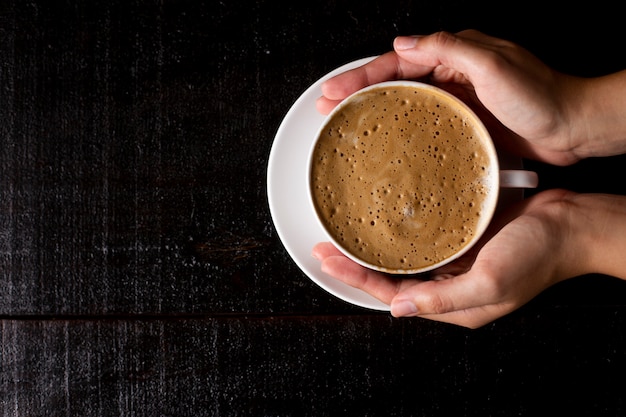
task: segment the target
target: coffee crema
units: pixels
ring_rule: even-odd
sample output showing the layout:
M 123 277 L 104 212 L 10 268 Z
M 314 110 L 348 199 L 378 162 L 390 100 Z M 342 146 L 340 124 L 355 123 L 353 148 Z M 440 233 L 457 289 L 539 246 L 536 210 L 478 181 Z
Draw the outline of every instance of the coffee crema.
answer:
M 310 182 L 314 207 L 324 226 L 337 244 L 357 258 L 390 272 L 399 272 L 432 266 L 453 256 L 471 241 L 479 227 L 481 208 L 490 188 L 489 177 L 493 162 L 485 148 L 484 130 L 473 114 L 440 92 L 407 86 L 382 86 L 361 92 L 331 117 L 324 126 L 314 147 L 311 161 Z

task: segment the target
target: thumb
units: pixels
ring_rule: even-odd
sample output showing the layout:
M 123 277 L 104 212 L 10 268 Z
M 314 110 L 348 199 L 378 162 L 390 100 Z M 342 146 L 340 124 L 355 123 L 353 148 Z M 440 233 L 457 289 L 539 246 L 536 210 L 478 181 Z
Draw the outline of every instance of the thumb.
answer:
M 476 31 L 465 31 L 458 34 L 454 34 L 447 32 L 439 32 L 425 36 L 399 36 L 394 41 L 394 49 L 400 58 L 414 64 L 436 69 L 442 78 L 440 81 L 448 82 L 453 81 L 460 83 L 459 74 L 470 81 L 474 78 L 479 77 L 485 72 L 485 65 L 488 60 L 487 54 L 491 54 L 491 49 L 499 41 Z
M 396 295 L 391 301 L 391 312 L 395 317 L 421 315 L 438 315 L 471 308 L 480 307 L 487 304 L 491 301 L 484 290 L 480 288 L 479 280 L 469 277 L 467 273 L 452 278 L 426 281 L 407 288 Z
M 436 321 L 448 323 L 474 329 L 482 326 L 494 320 L 507 314 L 514 309 L 514 306 L 504 303 L 491 304 L 485 296 L 481 295 L 481 291 L 476 284 L 472 283 L 472 279 L 465 279 L 463 275 L 438 281 L 430 281 L 411 287 L 396 295 L 390 305 L 393 317 L 409 317 L 418 316 Z

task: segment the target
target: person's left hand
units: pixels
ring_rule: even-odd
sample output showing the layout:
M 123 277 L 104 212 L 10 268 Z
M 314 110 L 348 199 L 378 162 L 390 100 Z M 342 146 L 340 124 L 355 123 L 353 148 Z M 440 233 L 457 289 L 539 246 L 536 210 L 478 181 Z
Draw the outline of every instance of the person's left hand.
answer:
M 562 203 L 577 195 L 563 190 L 549 190 L 524 200 L 498 217 L 481 242 L 467 254 L 458 260 L 434 271 L 427 277 L 398 278 L 362 267 L 344 256 L 330 243 L 318 243 L 313 250 L 313 256 L 322 262 L 322 270 L 335 278 L 364 291 L 390 305 L 392 316 L 417 316 L 472 328 L 477 328 L 511 312 L 524 304 L 548 287 L 564 279 L 579 275 L 582 268 L 575 256 L 576 250 L 569 250 L 568 242 L 573 242 L 567 209 L 568 204 Z

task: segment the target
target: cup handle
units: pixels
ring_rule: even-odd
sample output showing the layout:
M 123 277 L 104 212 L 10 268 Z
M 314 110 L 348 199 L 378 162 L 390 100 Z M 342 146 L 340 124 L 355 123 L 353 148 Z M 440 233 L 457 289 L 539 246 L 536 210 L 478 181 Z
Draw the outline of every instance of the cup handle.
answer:
M 522 170 L 500 170 L 500 187 L 505 188 L 536 188 L 538 184 L 538 174 L 532 171 Z

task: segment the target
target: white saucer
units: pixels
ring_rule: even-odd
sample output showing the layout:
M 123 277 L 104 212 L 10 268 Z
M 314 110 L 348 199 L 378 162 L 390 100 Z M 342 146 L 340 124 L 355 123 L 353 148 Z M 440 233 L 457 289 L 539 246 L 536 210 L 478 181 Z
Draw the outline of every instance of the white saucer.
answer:
M 347 302 L 366 308 L 383 311 L 390 311 L 389 306 L 365 292 L 349 286 L 329 276 L 321 271 L 319 262 L 311 256 L 311 250 L 316 243 L 327 240 L 324 232 L 318 224 L 312 208 L 308 203 L 307 166 L 309 151 L 317 131 L 324 120 L 324 116 L 317 112 L 315 105 L 317 98 L 321 96 L 321 85 L 325 80 L 345 71 L 363 65 L 376 57 L 369 57 L 352 62 L 338 68 L 324 76 L 307 89 L 296 101 L 286 115 L 278 130 L 270 152 L 267 177 L 268 196 L 270 211 L 278 234 L 287 251 L 298 266 L 307 276 L 326 291 Z M 509 158 L 499 154 L 501 168 L 511 169 L 521 167 L 521 161 L 517 158 Z M 520 190 L 507 190 L 506 200 L 521 198 Z

